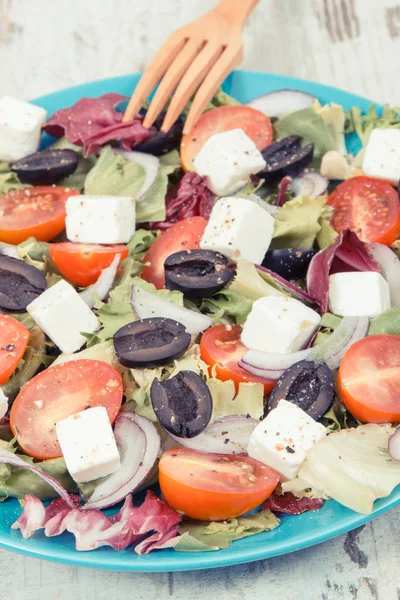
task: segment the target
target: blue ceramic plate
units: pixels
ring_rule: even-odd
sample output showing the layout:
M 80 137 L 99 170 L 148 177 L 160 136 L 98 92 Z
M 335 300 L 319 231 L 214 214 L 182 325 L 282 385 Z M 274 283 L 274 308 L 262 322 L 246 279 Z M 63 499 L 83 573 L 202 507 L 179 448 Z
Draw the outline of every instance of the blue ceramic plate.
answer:
M 288 553 L 323 542 L 359 526 L 400 504 L 400 486 L 389 497 L 376 502 L 374 512 L 367 516 L 358 514 L 330 500 L 318 511 L 295 516 L 283 516 L 280 526 L 272 532 L 261 534 L 234 542 L 229 549 L 214 552 L 194 553 L 181 553 L 170 550 L 157 551 L 145 556 L 137 556 L 131 548 L 118 552 L 106 547 L 89 552 L 77 552 L 74 547 L 74 537 L 67 533 L 58 537 L 48 538 L 39 533 L 29 540 L 22 539 L 19 531 L 11 530 L 10 526 L 20 514 L 20 506 L 17 500 L 9 499 L 0 504 L 0 546 L 36 557 L 80 566 L 125 571 L 179 571 L 219 567 L 254 561 Z M 270 91 L 285 88 L 299 89 L 317 96 L 322 103 L 334 101 L 348 109 L 355 104 L 365 111 L 371 102 L 363 98 L 331 87 L 302 80 L 264 73 L 237 71 L 226 80 L 223 89 L 243 103 Z M 38 99 L 34 102 L 44 107 L 50 114 L 60 108 L 67 107 L 83 97 L 95 97 L 108 92 L 118 92 L 129 96 L 139 77 L 135 75 L 114 78 L 94 82 L 68 89 Z

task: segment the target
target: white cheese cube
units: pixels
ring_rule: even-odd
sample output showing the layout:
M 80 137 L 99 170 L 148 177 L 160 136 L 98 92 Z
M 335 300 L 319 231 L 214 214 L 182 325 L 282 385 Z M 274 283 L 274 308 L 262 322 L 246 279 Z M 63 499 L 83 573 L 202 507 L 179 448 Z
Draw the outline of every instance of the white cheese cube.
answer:
M 200 248 L 217 251 L 234 260 L 244 259 L 257 264 L 261 263 L 270 244 L 274 230 L 274 219 L 269 213 L 256 203 L 250 200 L 237 197 L 228 197 L 219 199 L 214 206 L 208 223 L 200 243 Z
M 290 480 L 295 477 L 309 450 L 326 435 L 326 428 L 307 415 L 308 414 L 295 404 L 282 399 L 276 408 L 271 411 L 264 420 L 259 423 L 251 434 L 247 450 L 250 457 L 258 460 L 276 470 L 285 480 Z
M 73 287 L 67 281 L 62 280 L 45 291 L 27 306 L 27 311 L 33 318 L 38 325 L 59 348 L 63 352 L 76 352 L 85 343 L 86 339 L 80 332 L 93 333 L 99 328 L 100 324 L 97 318 Z
M 370 137 L 368 141 L 363 160 L 362 169 L 365 175 L 375 178 L 383 179 L 393 184 L 397 185 L 400 178 L 400 129 L 374 129 L 371 133 Z
M 6 414 L 8 410 L 9 406 L 7 397 L 4 393 L 0 387 L 0 418 L 3 418 Z
M 250 175 L 258 173 L 265 167 L 266 163 L 262 155 L 251 138 L 245 134 L 242 129 L 235 129 L 213 135 L 204 144 L 194 160 L 194 169 L 199 175 L 207 177 L 207 187 L 218 196 L 223 196 L 236 192 L 248 182 Z
M 112 244 L 128 242 L 135 231 L 135 201 L 133 197 L 117 196 L 97 196 L 82 195 L 69 197 L 66 204 L 66 235 L 70 241 L 82 243 Z
M 318 328 L 321 318 L 319 314 L 296 299 L 280 296 L 268 296 L 259 299 L 253 303 L 252 309 L 243 327 L 241 338 L 244 345 L 251 349 L 259 350 L 272 353 L 290 353 L 304 348 Z
M 391 308 L 390 297 L 390 290 L 387 282 L 379 272 L 365 272 L 349 272 L 337 273 L 329 276 L 329 306 L 330 312 L 340 316 L 366 316 L 372 318 Z
M 109 475 L 117 470 L 120 466 L 120 457 L 106 408 L 101 406 L 97 406 L 72 415 L 56 423 L 56 430 L 60 446 L 69 472 L 72 478 L 78 483 L 88 482 Z
M 11 97 L 5 96 L 0 99 L 0 160 L 11 162 L 18 160 L 38 150 L 41 132 L 41 128 L 45 120 L 47 112 L 42 108 L 29 103 L 18 100 Z

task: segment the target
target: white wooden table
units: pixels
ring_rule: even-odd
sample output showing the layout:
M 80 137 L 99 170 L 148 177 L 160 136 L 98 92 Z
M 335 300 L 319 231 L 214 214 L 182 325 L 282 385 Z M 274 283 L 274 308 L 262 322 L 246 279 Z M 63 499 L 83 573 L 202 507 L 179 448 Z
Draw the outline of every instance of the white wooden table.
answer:
M 118 600 L 129 597 L 151 600 L 168 598 L 201 600 L 210 594 L 216 600 L 227 598 L 231 600 L 275 598 L 282 600 L 400 600 L 400 509 L 379 518 L 363 528 L 316 547 L 291 555 L 247 565 L 200 572 L 168 574 L 146 574 L 110 573 L 71 567 L 36 560 L 0 550 L 0 598 L 10 600 Z M 0 0 L 0 95 L 7 94 L 26 99 L 90 80 L 142 70 L 168 32 L 193 18 L 213 5 L 212 0 Z M 245 34 L 246 56 L 243 68 L 287 74 L 337 86 L 379 101 L 400 105 L 400 0 L 262 0 L 252 16 Z

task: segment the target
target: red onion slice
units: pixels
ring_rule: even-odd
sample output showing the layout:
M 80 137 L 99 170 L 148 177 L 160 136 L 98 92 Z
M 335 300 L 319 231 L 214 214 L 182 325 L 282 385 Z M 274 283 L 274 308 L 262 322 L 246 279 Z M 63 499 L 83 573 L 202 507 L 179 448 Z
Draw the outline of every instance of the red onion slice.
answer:
M 310 170 L 304 172 L 293 180 L 290 184 L 290 187 L 296 196 L 307 196 L 314 197 L 326 195 L 329 183 L 327 179 L 314 170 Z
M 362 338 L 368 333 L 369 321 L 368 317 L 345 317 L 331 336 L 316 346 L 288 354 L 278 354 L 268 353 L 257 350 L 248 350 L 239 362 L 239 366 L 251 374 L 270 379 L 277 379 L 290 367 L 294 364 L 302 360 L 312 360 L 318 363 L 323 361 L 327 363 L 330 369 L 334 370 L 338 368 L 345 353 L 352 344 Z
M 391 458 L 395 460 L 400 461 L 400 428 L 397 428 L 395 432 L 391 435 L 388 441 L 388 451 Z
M 25 469 L 34 473 L 37 475 L 52 487 L 65 501 L 73 509 L 75 505 L 71 499 L 69 493 L 65 489 L 55 478 L 35 467 L 34 465 L 27 463 L 13 453 L 0 447 L 0 464 L 8 464 Z
M 388 247 L 382 244 L 376 243 L 371 243 L 368 247 L 369 252 L 379 267 L 382 275 L 389 284 L 391 304 L 392 308 L 396 307 L 400 307 L 400 261 L 395 253 Z
M 278 192 L 278 196 L 276 204 L 276 207 L 282 207 L 286 202 L 286 193 L 287 189 L 291 186 L 292 180 L 292 178 L 288 176 L 284 176 L 286 177 L 283 177 L 279 184 Z
M 140 201 L 145 195 L 155 181 L 157 177 L 160 165 L 159 159 L 155 156 L 141 152 L 135 151 L 125 151 L 118 149 L 114 149 L 114 152 L 127 160 L 134 161 L 142 166 L 146 170 L 145 179 L 141 188 L 136 195 L 136 199 Z
M 144 480 L 156 462 L 160 448 L 160 438 L 156 428 L 151 421 L 145 418 L 122 410 L 117 418 L 114 429 L 114 433 L 121 460 L 120 468 L 97 485 L 92 495 L 82 508 L 87 509 L 97 508 L 102 509 L 113 505 L 124 499 L 127 495 L 135 490 Z
M 188 333 L 193 334 L 197 334 L 211 327 L 214 323 L 212 318 L 202 314 L 172 303 L 140 288 L 140 287 L 133 285 L 131 295 L 132 308 L 135 314 L 141 319 L 159 317 L 169 318 L 178 322 L 184 325 Z
M 267 93 L 248 102 L 247 105 L 264 113 L 269 117 L 277 117 L 312 106 L 316 98 L 310 94 L 299 90 L 286 89 L 282 89 Z
M 247 453 L 247 448 L 250 436 L 259 421 L 250 417 L 243 415 L 229 415 L 213 422 L 207 426 L 205 430 L 197 436 L 192 438 L 182 438 L 175 436 L 169 432 L 165 431 L 168 436 L 176 442 L 185 447 L 195 450 L 212 453 L 220 454 L 234 454 Z
M 121 258 L 121 254 L 117 254 L 110 265 L 106 268 L 102 270 L 98 280 L 78 294 L 91 309 L 95 304 L 96 298 L 103 300 L 108 294 L 113 284 Z

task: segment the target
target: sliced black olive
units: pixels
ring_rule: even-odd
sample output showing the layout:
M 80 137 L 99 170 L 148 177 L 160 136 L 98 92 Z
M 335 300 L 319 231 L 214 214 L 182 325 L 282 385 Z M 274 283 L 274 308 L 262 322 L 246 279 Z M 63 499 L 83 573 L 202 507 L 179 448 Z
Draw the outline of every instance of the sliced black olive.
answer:
M 265 168 L 256 175 L 268 181 L 272 181 L 280 179 L 285 176 L 296 177 L 311 161 L 313 157 L 314 146 L 312 143 L 303 147 L 301 145 L 299 136 L 292 135 L 271 144 L 265 148 L 262 152 L 263 157 L 267 164 Z
M 28 305 L 47 289 L 47 282 L 43 274 L 36 268 L 20 260 L 3 255 L 0 255 L 0 308 L 12 311 L 20 311 L 25 310 Z
M 160 130 L 165 114 L 164 112 L 155 122 L 154 125 L 157 131 L 149 136 L 146 140 L 135 146 L 134 150 L 159 156 L 179 147 L 181 140 L 183 128 L 183 119 L 178 119 L 172 126 L 167 133 Z
M 72 174 L 77 168 L 79 158 L 77 153 L 71 149 L 48 149 L 27 156 L 15 162 L 11 166 L 11 170 L 16 173 L 22 182 L 34 185 L 51 185 Z
M 202 378 L 196 372 L 185 370 L 180 372 L 175 376 L 162 382 L 155 378 L 152 383 L 150 393 L 154 411 L 162 427 L 171 433 L 179 437 L 190 438 L 197 436 L 206 428 L 211 418 L 213 405 L 210 390 Z
M 114 347 L 118 360 L 125 366 L 132 368 L 155 368 L 169 363 L 174 360 L 179 358 L 185 353 L 191 342 L 191 336 L 186 331 L 184 325 L 168 318 L 157 318 L 138 320 L 122 327 L 113 335 Z
M 226 286 L 231 280 L 235 274 L 234 269 L 228 267 L 228 259 L 223 255 L 217 252 L 209 250 L 188 250 L 175 253 L 167 257 L 164 263 L 165 277 L 165 284 L 168 289 L 180 291 L 188 297 L 197 298 L 205 298 L 217 292 Z
M 330 407 L 334 398 L 334 384 L 332 374 L 327 364 L 323 362 L 316 364 L 312 361 L 303 360 L 293 365 L 283 373 L 277 382 L 271 394 L 268 404 L 268 410 L 276 408 L 280 400 L 284 400 L 294 403 L 302 409 L 311 417 L 316 420 L 320 418 Z
M 299 279 L 305 278 L 310 261 L 316 252 L 313 250 L 304 250 L 291 248 L 287 249 L 280 249 L 267 251 L 261 265 L 267 268 L 288 280 Z

